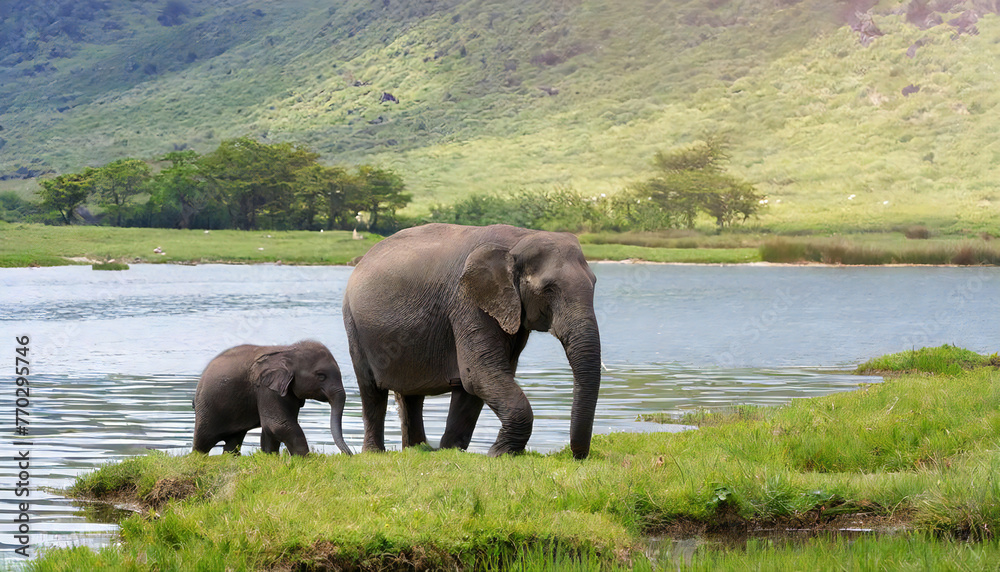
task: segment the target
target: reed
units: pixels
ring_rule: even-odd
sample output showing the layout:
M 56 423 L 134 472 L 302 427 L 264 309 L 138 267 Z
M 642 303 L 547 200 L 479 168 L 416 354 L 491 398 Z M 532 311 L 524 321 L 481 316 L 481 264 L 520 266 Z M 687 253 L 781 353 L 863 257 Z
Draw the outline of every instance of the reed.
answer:
M 811 238 L 775 238 L 764 241 L 760 248 L 760 256 L 763 261 L 777 263 L 814 263 L 858 265 L 911 264 L 944 265 L 1000 265 L 1000 245 L 985 240 L 951 241 L 915 244 L 909 243 L 892 243 L 886 244 L 868 243 L 845 239 Z
M 92 269 L 96 271 L 121 271 L 129 269 L 129 265 L 124 263 L 114 262 L 106 262 L 102 263 L 92 263 Z

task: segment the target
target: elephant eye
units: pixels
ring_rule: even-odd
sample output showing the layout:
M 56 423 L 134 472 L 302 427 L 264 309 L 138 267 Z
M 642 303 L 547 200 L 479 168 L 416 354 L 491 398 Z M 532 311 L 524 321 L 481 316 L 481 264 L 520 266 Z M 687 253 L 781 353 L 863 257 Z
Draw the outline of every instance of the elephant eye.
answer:
M 326 373 L 321 372 L 317 372 L 316 376 L 320 381 L 324 381 L 328 378 L 327 377 Z

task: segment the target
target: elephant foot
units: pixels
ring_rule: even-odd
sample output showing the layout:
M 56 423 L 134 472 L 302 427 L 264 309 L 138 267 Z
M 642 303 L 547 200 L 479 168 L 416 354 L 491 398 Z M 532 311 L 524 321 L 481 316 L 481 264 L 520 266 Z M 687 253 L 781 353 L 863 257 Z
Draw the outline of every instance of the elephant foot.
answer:
M 500 445 L 495 443 L 490 449 L 486 455 L 490 457 L 499 457 L 505 455 L 518 455 L 524 453 L 525 449 L 523 445 L 518 448 L 511 446 Z

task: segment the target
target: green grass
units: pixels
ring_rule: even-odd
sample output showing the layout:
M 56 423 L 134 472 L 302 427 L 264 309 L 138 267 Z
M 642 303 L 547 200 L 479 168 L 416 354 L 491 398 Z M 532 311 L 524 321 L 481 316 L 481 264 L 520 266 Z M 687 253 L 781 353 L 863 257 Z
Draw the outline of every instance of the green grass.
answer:
M 379 240 L 378 236 L 364 233 L 364 240 L 353 240 L 350 232 L 343 231 L 319 232 L 295 231 L 288 232 L 272 231 L 249 232 L 232 230 L 218 231 L 124 228 L 81 226 L 59 227 L 23 224 L 0 224 L 0 265 L 18 266 L 67 264 L 69 258 L 152 263 L 197 263 L 220 262 L 253 263 L 278 262 L 293 264 L 347 264 L 365 252 Z M 156 248 L 161 248 L 163 255 L 153 252 Z
M 74 226 L 63 227 L 0 223 L 0 267 L 53 266 L 74 263 L 107 261 L 153 263 L 196 263 L 225 262 L 234 263 L 347 264 L 368 250 L 380 237 L 363 233 L 364 240 L 353 240 L 351 233 L 340 231 L 325 232 L 289 231 L 215 231 Z M 662 263 L 738 264 L 765 261 L 802 262 L 800 244 L 833 244 L 847 251 L 857 250 L 879 252 L 905 249 L 912 244 L 952 253 L 961 251 L 969 242 L 952 238 L 938 238 L 931 241 L 908 241 L 899 233 L 853 235 L 850 239 L 810 239 L 805 243 L 795 238 L 783 239 L 784 251 L 792 251 L 796 256 L 774 256 L 770 245 L 779 244 L 765 234 L 753 233 L 702 234 L 690 231 L 670 231 L 661 233 L 614 233 L 582 234 L 580 238 L 584 254 L 590 260 L 637 260 Z M 940 259 L 909 257 L 911 263 L 953 263 L 954 253 Z M 809 255 L 806 259 L 825 262 L 860 263 L 855 259 L 833 258 Z M 875 264 L 898 262 L 898 258 L 874 257 L 866 261 Z M 987 264 L 1000 264 L 999 259 L 982 260 Z M 996 251 L 991 242 L 981 241 L 983 245 Z M 164 254 L 154 253 L 159 247 Z
M 685 413 L 679 416 L 665 413 L 643 414 L 637 420 L 662 423 L 673 423 L 703 427 L 725 425 L 738 421 L 757 420 L 763 419 L 767 415 L 768 409 L 762 406 L 743 404 L 719 409 L 700 409 Z
M 96 263 L 92 264 L 92 269 L 98 271 L 121 271 L 129 269 L 129 265 L 124 263 L 112 262 L 108 262 L 104 263 Z
M 1000 488 L 993 477 L 1000 471 L 997 435 L 1000 430 L 1000 370 L 987 366 L 950 375 L 904 375 L 848 393 L 795 401 L 782 407 L 729 416 L 722 422 L 678 434 L 616 434 L 596 436 L 589 460 L 574 461 L 568 451 L 493 459 L 469 453 L 412 449 L 394 453 L 297 457 L 258 455 L 244 457 L 152 454 L 109 465 L 79 478 L 70 495 L 135 499 L 153 507 L 145 516 L 133 516 L 122 523 L 122 545 L 95 554 L 83 549 L 54 550 L 33 565 L 36 570 L 70 569 L 98 562 L 110 569 L 252 569 L 336 566 L 500 569 L 515 562 L 542 568 L 560 563 L 582 569 L 647 566 L 647 536 L 675 530 L 743 532 L 761 526 L 906 526 L 907 535 L 863 540 L 858 563 L 954 562 L 956 558 L 989 559 L 997 552 L 995 532 L 1000 526 Z M 844 541 L 835 539 L 787 546 L 754 540 L 745 550 L 699 547 L 690 560 L 695 569 L 736 569 L 749 563 L 762 568 L 773 559 L 789 569 L 848 553 Z M 989 542 L 968 546 L 946 538 L 972 538 Z M 964 355 L 953 351 L 944 360 L 964 365 Z M 918 536 L 923 533 L 943 535 L 944 541 Z M 904 555 L 907 545 L 923 556 Z
M 30 247 L 25 247 L 30 252 L 19 252 L 16 248 L 11 251 L 0 253 L 0 268 L 33 267 L 40 267 L 59 266 L 71 264 L 73 263 L 60 256 L 41 254 L 31 251 Z M 4 245 L 0 245 L 0 250 L 5 250 L 11 247 Z M 2 236 L 2 230 L 0 230 L 0 236 Z
M 651 262 L 730 264 L 755 262 L 760 260 L 757 249 L 747 248 L 700 248 L 696 249 L 680 248 L 654 248 L 638 246 L 606 244 L 582 244 L 584 255 L 590 260 L 609 260 L 616 261 L 633 259 Z
M 879 357 L 866 362 L 857 368 L 857 374 L 868 375 L 876 374 L 925 373 L 944 375 L 957 375 L 966 370 L 987 366 L 1000 367 L 1000 357 L 996 354 L 985 356 L 971 351 L 946 344 L 940 347 L 911 350 Z

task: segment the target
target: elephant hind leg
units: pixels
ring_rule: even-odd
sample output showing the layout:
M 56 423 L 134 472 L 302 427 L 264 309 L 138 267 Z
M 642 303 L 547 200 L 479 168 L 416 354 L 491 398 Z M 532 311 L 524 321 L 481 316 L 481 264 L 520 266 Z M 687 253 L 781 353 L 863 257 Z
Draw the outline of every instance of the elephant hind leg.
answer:
M 362 451 L 366 452 L 371 451 L 385 451 L 384 439 L 385 423 L 388 401 L 388 391 L 377 388 L 373 373 L 367 368 L 367 364 L 359 361 L 352 350 L 352 355 L 362 403 L 362 414 L 365 433 Z
M 362 413 L 365 434 L 362 451 L 385 451 L 384 438 L 384 429 L 388 398 L 388 391 L 377 388 L 374 374 L 358 339 L 358 335 L 349 304 L 345 298 L 343 310 L 344 322 L 347 333 L 350 353 L 358 385 L 362 403 Z
M 411 395 L 405 396 L 395 393 L 401 425 L 402 439 L 402 447 L 409 447 L 427 442 L 423 420 L 423 413 L 424 395 Z
M 247 431 L 241 431 L 236 433 L 232 434 L 225 438 L 224 451 L 226 453 L 231 453 L 237 456 L 241 455 L 241 447 L 245 438 Z
M 467 449 L 471 441 L 476 425 L 484 404 L 483 400 L 478 397 L 467 392 L 462 387 L 457 387 L 452 390 L 451 401 L 445 431 L 440 443 L 440 448 L 452 448 Z
M 224 452 L 240 454 L 238 453 L 247 432 L 246 430 L 227 434 L 209 434 L 204 431 L 196 430 L 193 445 L 193 451 L 208 454 L 220 441 L 224 441 Z
M 207 454 L 221 439 L 218 437 L 208 437 L 203 431 L 199 431 L 196 429 L 193 442 L 193 451 Z

